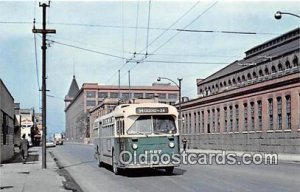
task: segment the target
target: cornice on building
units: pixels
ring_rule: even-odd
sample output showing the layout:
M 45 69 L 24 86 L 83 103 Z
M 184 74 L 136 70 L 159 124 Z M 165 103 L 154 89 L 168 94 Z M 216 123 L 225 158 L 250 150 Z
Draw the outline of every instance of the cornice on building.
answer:
M 256 67 L 263 64 L 282 57 L 283 56 L 290 54 L 294 52 L 300 52 L 300 27 L 290 31 L 284 34 L 263 43 L 252 48 L 245 52 L 246 53 L 246 57 L 240 60 L 235 61 L 221 69 L 204 79 L 196 82 L 197 86 L 199 86 L 233 74 Z

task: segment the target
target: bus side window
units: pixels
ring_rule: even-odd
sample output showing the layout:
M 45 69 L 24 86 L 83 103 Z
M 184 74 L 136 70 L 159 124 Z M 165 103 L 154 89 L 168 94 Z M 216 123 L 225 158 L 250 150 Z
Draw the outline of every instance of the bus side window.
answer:
M 120 124 L 121 130 L 121 134 L 124 135 L 124 120 L 121 120 Z
M 117 120 L 116 127 L 118 136 L 120 133 L 120 120 Z

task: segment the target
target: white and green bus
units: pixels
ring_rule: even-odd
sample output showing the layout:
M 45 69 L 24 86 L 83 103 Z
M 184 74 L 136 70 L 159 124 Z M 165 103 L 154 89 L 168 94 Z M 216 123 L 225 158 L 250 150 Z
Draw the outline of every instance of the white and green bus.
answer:
M 168 174 L 172 173 L 175 166 L 179 166 L 180 160 L 180 149 L 178 125 L 178 113 L 176 108 L 167 104 L 155 103 L 143 103 L 141 104 L 123 104 L 118 106 L 110 113 L 95 120 L 93 128 L 94 142 L 95 150 L 99 165 L 100 166 L 104 163 L 111 165 L 115 174 L 119 174 L 120 169 L 149 168 L 160 168 L 165 169 Z

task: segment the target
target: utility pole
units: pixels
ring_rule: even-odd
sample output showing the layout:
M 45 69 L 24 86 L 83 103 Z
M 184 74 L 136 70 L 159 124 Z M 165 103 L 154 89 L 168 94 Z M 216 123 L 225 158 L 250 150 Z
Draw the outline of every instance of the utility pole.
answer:
M 132 97 L 131 96 L 131 84 L 130 79 L 131 81 L 130 74 L 130 70 L 128 70 L 128 79 L 129 89 L 128 92 L 129 90 L 128 94 L 129 96 L 128 97 L 129 102 L 130 101 Z
M 42 128 L 43 132 L 42 137 L 42 168 L 45 169 L 47 168 L 46 163 L 46 138 L 47 134 L 46 121 L 46 75 L 46 51 L 47 47 L 46 42 L 46 37 L 47 33 L 56 33 L 56 30 L 52 29 L 46 29 L 46 8 L 51 6 L 49 1 L 48 4 L 44 3 L 43 4 L 39 3 L 39 5 L 43 10 L 42 15 L 43 19 L 42 24 L 42 29 L 35 29 L 35 25 L 32 30 L 33 33 L 41 33 L 42 35 L 42 83 Z
M 120 70 L 118 70 L 118 104 L 119 104 L 121 96 L 120 89 Z

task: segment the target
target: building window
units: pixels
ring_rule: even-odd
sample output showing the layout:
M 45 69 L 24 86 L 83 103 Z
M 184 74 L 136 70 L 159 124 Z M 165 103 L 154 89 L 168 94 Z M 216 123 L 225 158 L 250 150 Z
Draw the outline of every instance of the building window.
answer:
M 129 93 L 122 93 L 122 98 L 125 99 L 129 99 Z
M 86 93 L 86 97 L 89 98 L 95 98 L 96 96 L 96 92 L 94 91 L 87 91 Z
M 200 112 L 202 113 L 202 121 L 201 119 L 202 123 L 202 128 L 201 126 L 202 130 L 202 133 L 204 133 L 204 129 L 205 125 L 204 120 L 204 111 Z
M 98 98 L 107 98 L 108 97 L 108 93 L 106 92 L 98 92 Z
M 1 127 L 2 125 L 2 131 L 3 145 L 7 145 L 7 137 L 8 131 L 8 127 L 7 123 L 8 124 L 7 120 L 8 120 L 7 116 L 3 111 L 2 118 L 2 122 L 3 120 Z
M 215 109 L 212 109 L 212 132 L 215 133 Z
M 194 131 L 196 134 L 197 130 L 197 121 L 196 120 L 197 116 L 195 111 L 194 114 L 194 118 L 193 116 L 194 122 L 193 120 L 194 124 Z
M 258 102 L 257 100 L 258 110 L 258 128 L 261 132 L 262 128 L 262 102 L 260 99 Z
M 263 72 L 260 68 L 259 72 L 259 76 L 262 77 L 263 76 Z
M 233 108 L 231 105 L 229 108 L 229 115 L 230 123 L 228 132 L 232 132 L 233 130 Z
M 158 95 L 159 99 L 166 99 L 166 94 L 164 93 L 159 93 Z
M 220 133 L 220 110 L 221 109 L 217 108 L 217 131 L 216 132 Z
M 278 71 L 283 71 L 283 67 L 281 63 L 279 63 L 278 66 Z
M 110 94 L 110 98 L 118 98 L 119 97 L 119 93 L 115 92 L 111 92 Z
M 235 105 L 235 116 L 236 122 L 234 123 L 236 123 L 235 127 L 235 131 L 237 131 L 238 133 L 239 129 L 239 106 L 237 105 Z
M 248 108 L 247 103 L 244 103 L 244 130 L 247 131 L 248 131 Z
M 150 99 L 153 98 L 154 98 L 154 93 L 147 93 L 145 94 L 146 98 Z
M 265 75 L 269 75 L 269 70 L 266 66 L 265 71 Z
M 201 130 L 201 121 L 200 120 L 201 118 L 199 110 L 197 113 L 198 117 L 198 129 L 199 129 L 198 131 L 200 134 Z
M 287 95 L 286 98 L 286 127 L 287 125 L 286 129 L 291 129 L 291 99 L 290 95 Z
M 269 110 L 268 109 L 269 121 L 269 130 L 273 130 L 273 99 L 269 98 L 271 99 L 268 99 L 268 108 Z
M 277 97 L 277 114 L 278 112 L 277 121 L 277 125 L 278 123 L 277 128 L 279 130 L 283 129 L 282 128 L 282 99 L 281 97 Z
M 178 95 L 176 94 L 168 94 L 168 98 L 171 99 L 177 99 L 178 97 Z
M 227 107 L 224 107 L 224 132 L 228 132 L 227 127 Z
M 210 127 L 210 120 L 211 122 L 210 115 L 210 110 L 207 110 L 208 117 L 207 120 L 207 133 L 210 133 L 211 132 Z
M 87 100 L 86 103 L 87 106 L 96 106 L 96 101 L 94 100 Z
M 192 121 L 191 114 L 190 112 L 189 114 L 189 134 L 191 134 Z
M 290 69 L 291 67 L 291 65 L 289 61 L 286 61 L 285 66 L 286 64 L 286 69 Z
M 250 108 L 251 122 L 251 129 L 249 130 L 254 131 L 255 123 L 254 108 L 254 102 L 251 102 L 250 104 Z
M 298 60 L 298 59 L 295 55 L 295 58 L 293 60 L 293 66 L 296 67 L 299 65 Z
M 276 73 L 276 69 L 275 66 L 272 66 L 271 70 L 273 74 Z
M 134 98 L 140 99 L 143 98 L 143 93 L 134 93 Z

